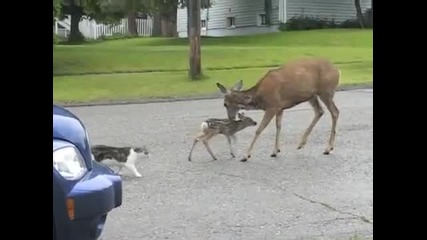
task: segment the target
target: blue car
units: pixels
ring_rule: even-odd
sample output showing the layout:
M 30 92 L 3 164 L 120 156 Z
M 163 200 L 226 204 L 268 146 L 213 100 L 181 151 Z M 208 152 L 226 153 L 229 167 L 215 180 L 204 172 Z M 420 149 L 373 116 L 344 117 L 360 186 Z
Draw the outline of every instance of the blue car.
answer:
M 90 146 L 88 134 L 84 124 L 73 114 L 69 111 L 61 107 L 53 105 L 53 240 L 89 240 L 98 239 L 101 234 L 109 212 L 122 205 L 122 180 L 120 176 L 115 174 L 110 168 L 93 161 Z

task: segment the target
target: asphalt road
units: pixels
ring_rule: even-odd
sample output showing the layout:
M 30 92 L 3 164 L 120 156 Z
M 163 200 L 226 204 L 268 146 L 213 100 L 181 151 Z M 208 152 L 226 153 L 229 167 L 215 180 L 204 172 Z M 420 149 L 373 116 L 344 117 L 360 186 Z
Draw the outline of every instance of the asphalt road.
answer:
M 331 155 L 323 155 L 330 132 L 331 120 L 328 110 L 313 131 L 304 150 L 296 149 L 302 135 L 314 116 L 310 106 L 305 103 L 285 112 L 282 127 L 281 152 L 277 158 L 270 158 L 274 146 L 275 126 L 274 121 L 268 126 L 259 139 L 250 160 L 245 163 L 239 161 L 254 135 L 256 127 L 250 127 L 240 133 L 234 147 L 237 157 L 233 160 L 229 154 L 226 139 L 222 136 L 214 137 L 209 144 L 219 160 L 213 161 L 202 144 L 197 146 L 193 155 L 193 162 L 187 162 L 188 153 L 201 122 L 207 117 L 225 117 L 222 99 L 148 104 L 69 108 L 87 124 L 92 144 L 131 145 L 147 145 L 152 153 L 151 158 L 142 158 L 136 166 L 144 177 L 134 178 L 130 171 L 124 170 L 124 194 L 123 205 L 110 214 L 102 236 L 102 240 L 148 239 L 180 239 L 193 240 L 216 239 L 350 239 L 369 239 L 373 238 L 373 89 L 340 92 L 336 93 L 336 103 L 340 110 L 335 148 Z M 262 111 L 251 111 L 245 113 L 260 123 L 262 116 Z

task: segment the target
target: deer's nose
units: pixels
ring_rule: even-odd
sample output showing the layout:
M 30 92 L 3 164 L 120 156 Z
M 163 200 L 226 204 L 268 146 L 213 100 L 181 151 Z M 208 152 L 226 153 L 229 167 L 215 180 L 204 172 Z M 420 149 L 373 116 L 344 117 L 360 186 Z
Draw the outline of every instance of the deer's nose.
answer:
M 254 126 L 258 125 L 257 124 L 257 122 L 254 122 Z

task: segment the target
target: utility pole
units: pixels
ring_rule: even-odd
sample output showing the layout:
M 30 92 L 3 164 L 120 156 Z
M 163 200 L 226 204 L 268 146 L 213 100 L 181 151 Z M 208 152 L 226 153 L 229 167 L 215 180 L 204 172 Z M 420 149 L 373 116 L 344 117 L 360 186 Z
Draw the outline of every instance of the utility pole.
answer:
M 188 36 L 190 44 L 189 64 L 190 68 L 189 71 L 189 75 L 191 80 L 199 80 L 201 77 L 201 60 L 200 33 L 201 27 L 200 29 L 201 20 L 200 16 L 201 8 L 201 0 L 189 0 L 189 3 L 187 7 L 189 7 L 189 28 L 190 26 L 189 32 L 189 36 Z

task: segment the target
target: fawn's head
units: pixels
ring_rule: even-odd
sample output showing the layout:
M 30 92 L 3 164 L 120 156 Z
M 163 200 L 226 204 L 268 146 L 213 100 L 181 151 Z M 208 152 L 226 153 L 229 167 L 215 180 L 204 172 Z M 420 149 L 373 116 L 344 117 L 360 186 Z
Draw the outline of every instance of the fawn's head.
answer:
M 238 113 L 237 115 L 239 120 L 242 121 L 245 127 L 254 126 L 258 125 L 257 124 L 257 122 L 252 119 L 253 118 L 247 117 L 242 113 Z
M 227 110 L 227 114 L 229 119 L 235 119 L 237 114 L 239 110 L 244 109 L 246 109 L 248 104 L 252 101 L 252 97 L 244 94 L 241 91 L 243 84 L 243 80 L 239 80 L 233 87 L 229 89 L 226 89 L 222 84 L 218 83 L 216 84 L 217 86 L 224 95 L 224 106 Z

